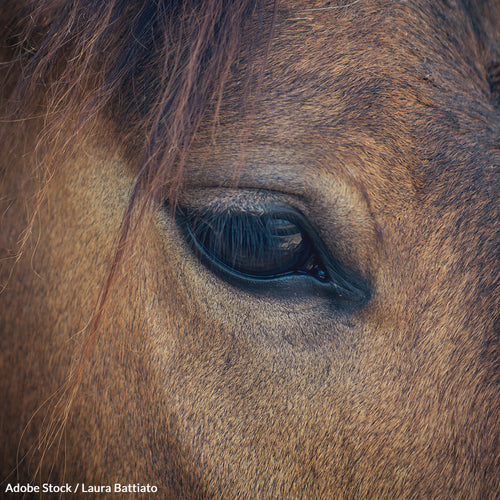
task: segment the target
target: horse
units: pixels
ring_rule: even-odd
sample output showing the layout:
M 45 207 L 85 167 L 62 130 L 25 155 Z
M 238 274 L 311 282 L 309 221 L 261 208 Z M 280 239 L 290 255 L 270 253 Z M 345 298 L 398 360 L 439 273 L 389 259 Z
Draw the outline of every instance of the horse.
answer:
M 146 498 L 498 498 L 499 484 L 499 365 L 498 168 L 500 164 L 500 3 L 496 0 L 201 0 L 72 0 L 3 0 L 0 5 L 1 37 L 0 283 L 1 491 L 7 497 Z

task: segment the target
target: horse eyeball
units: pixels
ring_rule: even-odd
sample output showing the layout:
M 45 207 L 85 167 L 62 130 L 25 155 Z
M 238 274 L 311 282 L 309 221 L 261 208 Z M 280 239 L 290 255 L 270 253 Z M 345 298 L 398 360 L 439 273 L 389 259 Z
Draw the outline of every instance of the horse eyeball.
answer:
M 307 234 L 295 222 L 278 216 L 241 213 L 230 215 L 208 215 L 191 218 L 188 223 L 189 232 L 197 244 L 210 259 L 233 272 L 254 279 L 266 280 L 294 274 L 310 274 L 322 280 L 326 279 L 327 273 L 324 267 L 321 273 L 317 270 L 321 266 L 315 255 L 313 244 Z

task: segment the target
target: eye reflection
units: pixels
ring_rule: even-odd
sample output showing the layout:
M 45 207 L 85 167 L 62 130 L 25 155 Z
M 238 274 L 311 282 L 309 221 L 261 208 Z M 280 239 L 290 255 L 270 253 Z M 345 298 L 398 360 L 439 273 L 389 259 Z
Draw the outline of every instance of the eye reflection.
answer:
M 294 274 L 309 274 L 322 281 L 327 281 L 328 277 L 315 252 L 314 247 L 307 233 L 295 222 L 279 215 L 242 213 L 230 214 L 213 214 L 207 213 L 186 218 L 188 230 L 195 243 L 213 263 L 240 275 L 255 279 L 271 279 Z

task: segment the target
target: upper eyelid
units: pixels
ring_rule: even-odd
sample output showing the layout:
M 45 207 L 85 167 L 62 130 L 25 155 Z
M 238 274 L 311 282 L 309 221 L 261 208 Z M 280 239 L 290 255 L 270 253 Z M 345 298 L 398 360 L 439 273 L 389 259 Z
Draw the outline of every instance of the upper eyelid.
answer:
M 240 211 L 259 212 L 264 213 L 269 205 L 280 205 L 294 208 L 300 211 L 306 200 L 301 196 L 281 191 L 269 189 L 255 188 L 221 187 L 214 187 L 202 189 L 189 189 L 183 192 L 179 198 L 178 205 L 195 211 L 210 210 L 213 212 L 219 211 L 226 214 L 230 210 Z
M 207 206 L 194 207 L 192 206 L 178 205 L 177 209 L 181 215 L 191 218 L 194 216 L 203 217 L 211 217 L 248 216 L 262 217 L 264 216 L 287 219 L 295 223 L 300 227 L 313 228 L 312 224 L 308 220 L 301 210 L 283 203 L 267 203 L 245 206 L 238 203 L 225 204 L 221 203 L 214 203 Z

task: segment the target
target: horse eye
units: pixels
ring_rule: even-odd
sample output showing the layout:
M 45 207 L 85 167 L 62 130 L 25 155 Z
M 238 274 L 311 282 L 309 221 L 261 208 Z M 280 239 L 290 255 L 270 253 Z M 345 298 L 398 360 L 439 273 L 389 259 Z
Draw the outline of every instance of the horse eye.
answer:
M 209 214 L 186 217 L 186 226 L 193 242 L 200 252 L 214 265 L 240 277 L 256 280 L 269 280 L 285 276 L 298 275 L 309 275 L 324 283 L 329 280 L 328 273 L 319 258 L 309 235 L 299 224 L 283 215 L 242 213 L 228 214 Z

